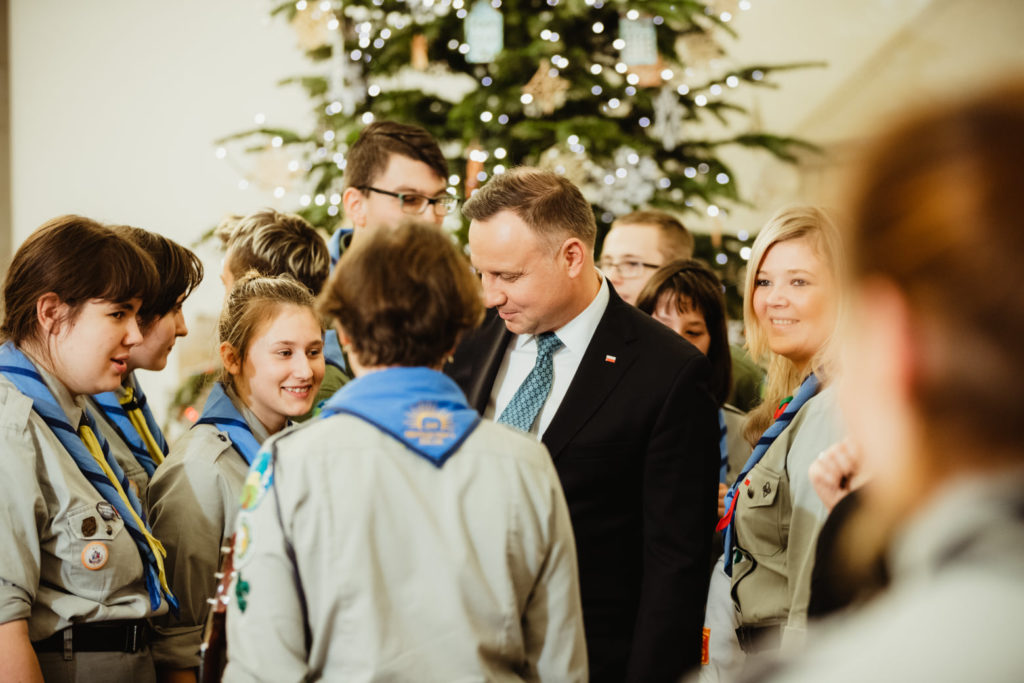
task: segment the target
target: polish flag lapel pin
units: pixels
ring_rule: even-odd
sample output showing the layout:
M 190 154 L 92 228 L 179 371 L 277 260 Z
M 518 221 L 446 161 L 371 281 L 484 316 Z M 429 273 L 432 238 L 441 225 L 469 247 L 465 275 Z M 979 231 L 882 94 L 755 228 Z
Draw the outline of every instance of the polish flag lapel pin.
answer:
M 616 356 L 608 354 L 609 355 L 606 355 L 604 359 L 606 363 L 608 363 L 612 364 L 616 363 Z

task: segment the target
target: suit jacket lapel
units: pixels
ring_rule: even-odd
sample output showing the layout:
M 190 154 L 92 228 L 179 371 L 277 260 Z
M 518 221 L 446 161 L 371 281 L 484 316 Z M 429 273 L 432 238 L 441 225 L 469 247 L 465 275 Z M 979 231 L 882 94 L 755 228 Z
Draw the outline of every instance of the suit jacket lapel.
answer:
M 475 334 L 479 334 L 478 347 L 475 354 L 479 360 L 475 365 L 474 371 L 468 385 L 467 400 L 481 415 L 485 412 L 492 392 L 494 381 L 503 361 L 507 346 L 514 336 L 506 327 L 503 320 L 496 314 L 487 320 Z M 491 310 L 487 313 L 491 317 Z
M 624 307 L 630 307 L 612 290 L 608 305 L 585 352 L 574 377 L 552 421 L 543 435 L 542 442 L 547 446 L 552 457 L 556 457 L 604 402 L 635 360 L 639 352 L 638 345 L 633 343 L 637 335 L 626 316 L 620 315 Z

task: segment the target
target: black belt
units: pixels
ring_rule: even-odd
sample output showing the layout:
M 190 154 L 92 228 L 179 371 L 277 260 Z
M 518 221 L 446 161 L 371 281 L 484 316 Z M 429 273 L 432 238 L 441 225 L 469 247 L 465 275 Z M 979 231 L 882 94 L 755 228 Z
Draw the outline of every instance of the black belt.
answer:
M 735 630 L 740 647 L 745 653 L 750 654 L 767 650 L 776 650 L 780 648 L 783 628 L 782 623 L 764 626 L 741 626 Z
M 48 638 L 31 643 L 36 652 L 62 652 L 69 656 L 72 652 L 116 652 L 137 653 L 149 643 L 148 623 L 144 620 L 122 620 L 81 624 L 76 624 L 57 632 Z

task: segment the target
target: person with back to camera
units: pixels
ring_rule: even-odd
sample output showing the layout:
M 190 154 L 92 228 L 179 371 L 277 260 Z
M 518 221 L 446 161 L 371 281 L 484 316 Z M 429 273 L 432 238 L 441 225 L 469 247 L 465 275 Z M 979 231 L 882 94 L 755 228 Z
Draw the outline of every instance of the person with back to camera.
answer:
M 725 499 L 725 515 L 718 524 L 724 535 L 724 568 L 731 577 L 731 593 L 738 611 L 737 637 L 747 660 L 736 665 L 748 668 L 757 665 L 753 655 L 800 646 L 806 631 L 806 613 L 817 533 L 826 515 L 809 479 L 808 468 L 816 456 L 842 437 L 834 386 L 835 339 L 841 318 L 841 247 L 837 229 L 826 213 L 815 207 L 790 207 L 777 212 L 755 239 L 747 272 L 744 303 L 747 338 L 753 357 L 770 356 L 765 402 L 749 414 L 745 433 L 754 450 Z M 708 602 L 716 602 L 720 595 L 711 595 Z
M 88 403 L 97 424 L 139 498 L 145 506 L 147 483 L 168 452 L 168 446 L 135 373 L 136 369 L 160 371 L 166 367 L 168 356 L 177 338 L 188 334 L 182 309 L 182 304 L 204 277 L 202 263 L 192 251 L 161 235 L 130 226 L 116 226 L 111 228 L 117 234 L 138 246 L 152 259 L 160 276 L 160 287 L 152 301 L 144 303 L 138 313 L 139 326 L 144 338 L 142 343 L 132 348 L 128 360 L 128 369 L 118 389 L 89 397 Z
M 261 485 L 247 500 L 238 518 L 234 558 L 237 572 L 227 618 L 229 659 L 224 681 L 348 680 L 487 681 L 546 680 L 564 682 L 588 680 L 574 541 L 566 502 L 545 447 L 509 428 L 480 418 L 454 382 L 438 371 L 462 334 L 476 325 L 483 314 L 478 283 L 449 237 L 428 224 L 407 222 L 363 234 L 344 254 L 321 299 L 321 311 L 333 318 L 358 376 L 327 403 L 320 419 L 267 442 L 252 470 Z
M 152 652 L 162 681 L 194 681 L 204 626 L 210 607 L 206 600 L 214 596 L 221 549 L 230 538 L 250 467 L 263 441 L 287 427 L 293 417 L 308 413 L 324 373 L 322 330 L 309 289 L 288 276 L 266 277 L 252 273 L 235 282 L 219 321 L 220 353 L 223 365 L 222 378 L 212 389 L 197 423 L 173 445 L 170 454 L 149 484 L 148 499 L 154 531 L 167 547 L 167 573 L 181 603 L 180 614 L 157 620 Z
M 1024 609 L 1024 412 L 1020 398 L 1024 374 L 1024 315 L 1021 217 L 1024 213 L 1024 82 L 1018 81 L 964 100 L 935 104 L 895 124 L 870 146 L 853 180 L 848 240 L 852 263 L 854 325 L 845 354 L 841 396 L 844 413 L 871 479 L 858 492 L 864 497 L 841 541 L 852 580 L 882 555 L 889 570 L 889 587 L 859 609 L 818 625 L 800 659 L 763 677 L 775 681 L 913 681 L 1010 683 L 1021 680 L 1024 663 L 1018 620 Z
M 142 506 L 86 409 L 86 396 L 120 388 L 132 349 L 144 341 L 135 318 L 141 304 L 152 301 L 159 278 L 151 259 L 137 247 L 91 219 L 67 215 L 49 221 L 32 233 L 16 252 L 6 276 L 3 293 L 3 343 L 0 347 L 0 452 L 4 461 L 0 481 L 0 679 L 15 681 L 153 682 L 155 675 L 145 619 L 165 612 L 176 604 L 165 577 L 163 548 L 146 524 Z

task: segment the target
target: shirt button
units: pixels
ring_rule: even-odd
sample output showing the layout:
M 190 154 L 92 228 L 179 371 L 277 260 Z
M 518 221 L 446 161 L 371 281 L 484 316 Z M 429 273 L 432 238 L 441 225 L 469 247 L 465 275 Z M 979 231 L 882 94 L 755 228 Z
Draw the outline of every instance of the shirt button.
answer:
M 747 492 L 748 498 L 752 498 L 754 497 L 754 493 L 752 489 L 752 488 L 747 487 Z
M 218 439 L 222 441 L 222 442 L 226 442 L 227 440 L 226 436 L 222 434 L 218 434 Z

